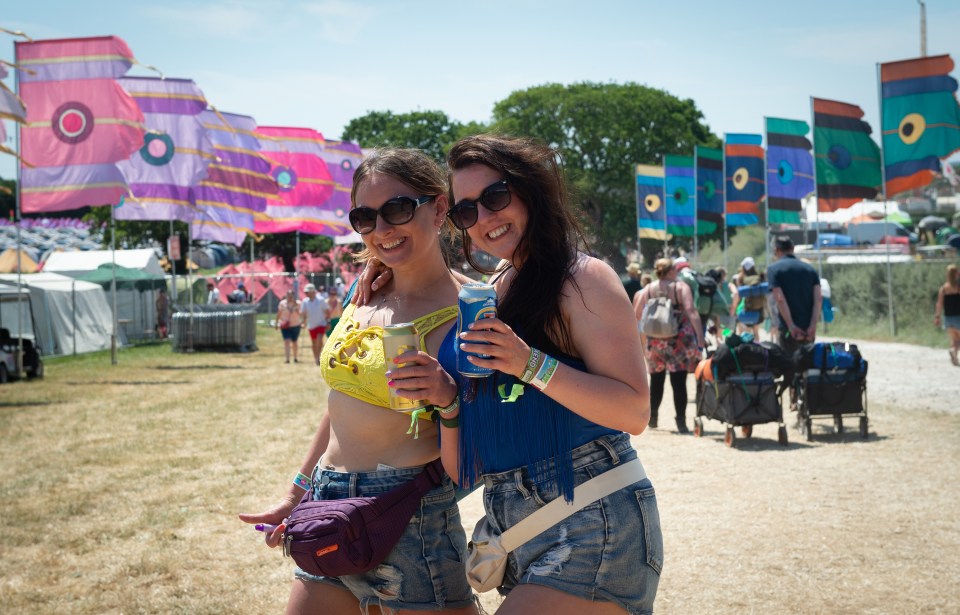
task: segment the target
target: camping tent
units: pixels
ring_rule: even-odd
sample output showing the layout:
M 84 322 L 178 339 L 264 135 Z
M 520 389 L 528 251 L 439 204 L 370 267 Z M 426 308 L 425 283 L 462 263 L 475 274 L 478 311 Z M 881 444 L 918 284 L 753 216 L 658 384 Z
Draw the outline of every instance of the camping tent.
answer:
M 128 268 L 116 265 L 117 316 L 128 338 L 133 339 L 151 338 L 154 334 L 153 326 L 156 322 L 155 291 L 161 288 L 166 288 L 165 276 L 147 273 L 141 270 Z M 112 303 L 112 287 L 114 276 L 112 264 L 106 263 L 92 271 L 77 275 L 76 279 L 100 285 L 106 291 L 108 301 Z
M 24 286 L 29 288 L 38 344 L 45 356 L 63 355 L 90 352 L 109 348 L 112 328 L 112 312 L 105 293 L 99 285 L 74 279 L 60 275 L 46 272 L 19 276 Z M 18 275 L 1 274 L 0 285 L 16 288 Z M 16 325 L 5 326 L 13 335 L 17 335 Z M 119 331 L 120 343 L 124 343 L 123 330 Z
M 155 289 L 165 285 L 164 273 L 156 253 L 150 249 L 118 250 L 114 253 L 108 250 L 81 252 L 60 252 L 52 254 L 44 266 L 44 271 L 57 273 L 99 284 L 104 288 L 109 306 L 114 304 L 111 289 L 111 267 L 115 258 L 118 274 L 118 280 L 116 304 L 118 321 L 125 335 L 132 339 L 153 338 L 156 320 L 155 305 Z M 134 276 L 139 273 L 146 277 L 133 284 L 122 283 L 119 278 Z
M 115 263 L 120 266 L 140 270 L 147 273 L 163 276 L 164 272 L 153 249 L 132 249 L 128 250 L 115 250 L 115 257 L 112 250 L 102 250 L 59 252 L 52 253 L 44 264 L 43 271 L 57 273 L 74 277 L 94 270 L 104 264 Z
M 14 248 L 9 248 L 0 255 L 0 273 L 11 273 L 17 271 L 17 250 Z M 21 249 L 20 252 L 20 267 L 22 273 L 35 273 L 38 269 L 38 264 L 31 258 L 27 252 Z

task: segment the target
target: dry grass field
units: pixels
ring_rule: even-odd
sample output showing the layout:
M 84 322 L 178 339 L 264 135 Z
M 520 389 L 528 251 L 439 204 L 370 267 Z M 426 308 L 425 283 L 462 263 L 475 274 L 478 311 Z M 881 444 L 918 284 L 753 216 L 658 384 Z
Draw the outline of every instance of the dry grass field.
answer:
M 46 380 L 3 385 L 0 394 L 0 613 L 282 613 L 293 564 L 262 545 L 260 536 L 236 518 L 237 512 L 258 510 L 279 498 L 300 462 L 324 408 L 325 388 L 312 361 L 284 365 L 278 334 L 261 327 L 258 352 L 247 354 L 174 354 L 164 345 L 123 350 L 115 367 L 106 354 L 48 362 Z M 634 439 L 658 491 L 667 559 L 656 606 L 657 613 L 960 613 L 960 599 L 952 587 L 960 575 L 960 494 L 956 468 L 960 466 L 960 414 L 911 407 L 911 387 L 925 391 L 924 382 L 906 378 L 893 395 L 871 395 L 871 438 L 862 442 L 854 431 L 837 435 L 826 422 L 816 425 L 816 439 L 808 444 L 791 428 L 788 448 L 776 444 L 776 425 L 761 425 L 734 450 L 724 446 L 719 423 L 708 421 L 706 437 L 699 439 L 660 429 Z M 476 492 L 461 504 L 468 532 L 482 511 Z M 944 380 L 955 384 L 944 405 L 956 404 L 960 369 Z M 491 613 L 499 600 L 489 593 L 482 601 Z M 872 365 L 871 380 L 890 378 Z

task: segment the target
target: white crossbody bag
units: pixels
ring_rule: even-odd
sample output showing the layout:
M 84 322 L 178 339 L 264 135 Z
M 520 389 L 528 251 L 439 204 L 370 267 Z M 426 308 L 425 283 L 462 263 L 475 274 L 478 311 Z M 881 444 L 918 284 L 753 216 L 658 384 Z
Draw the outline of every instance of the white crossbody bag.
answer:
M 587 506 L 619 490 L 646 478 L 645 470 L 638 458 L 595 477 L 575 488 L 573 502 L 568 504 L 562 496 L 557 498 L 500 534 L 493 529 L 485 516 L 477 523 L 468 547 L 468 555 L 466 563 L 467 577 L 472 588 L 479 592 L 486 592 L 500 585 L 505 573 L 508 553 Z

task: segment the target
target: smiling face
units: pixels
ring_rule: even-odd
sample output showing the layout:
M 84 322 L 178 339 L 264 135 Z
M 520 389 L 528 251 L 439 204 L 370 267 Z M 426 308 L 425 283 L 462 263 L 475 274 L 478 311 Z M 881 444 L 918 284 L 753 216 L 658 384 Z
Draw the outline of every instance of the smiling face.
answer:
M 482 205 L 478 205 L 478 216 L 476 224 L 467 230 L 472 241 L 479 248 L 498 258 L 514 261 L 516 249 L 520 243 L 528 222 L 528 214 L 527 205 L 513 192 L 510 204 L 500 211 L 492 212 Z M 480 164 L 473 164 L 452 172 L 451 185 L 455 204 L 464 199 L 477 200 L 486 188 L 504 178 L 496 169 Z
M 439 251 L 438 232 L 443 223 L 447 208 L 446 198 L 441 195 L 417 207 L 411 220 L 405 224 L 393 225 L 385 221 L 382 216 L 377 216 L 375 230 L 360 236 L 370 253 L 390 268 L 399 269 L 415 265 L 421 257 L 428 257 Z M 424 195 L 390 175 L 374 173 L 364 179 L 355 189 L 356 205 L 378 210 L 389 200 L 400 195 L 416 199 Z

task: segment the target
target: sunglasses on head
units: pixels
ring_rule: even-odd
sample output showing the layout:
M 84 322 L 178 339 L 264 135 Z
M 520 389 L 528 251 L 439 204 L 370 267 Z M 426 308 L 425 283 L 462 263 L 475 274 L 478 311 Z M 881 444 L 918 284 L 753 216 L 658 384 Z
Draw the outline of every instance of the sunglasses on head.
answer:
M 478 219 L 478 204 L 483 205 L 488 211 L 495 212 L 503 210 L 511 203 L 511 193 L 506 180 L 501 180 L 486 187 L 476 200 L 463 199 L 450 208 L 448 216 L 458 229 L 465 230 L 475 225 Z
M 378 209 L 362 206 L 356 207 L 349 212 L 349 221 L 354 230 L 361 235 L 371 233 L 376 227 L 378 216 L 382 217 L 386 222 L 394 226 L 406 224 L 413 219 L 417 207 L 434 199 L 437 195 L 425 195 L 417 198 L 402 196 L 397 196 L 388 200 Z

